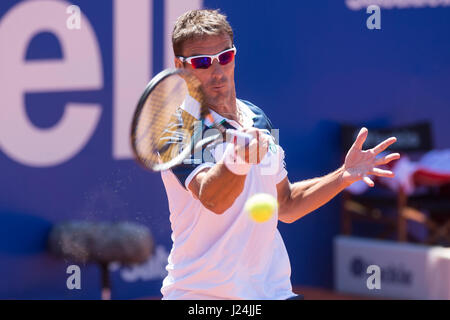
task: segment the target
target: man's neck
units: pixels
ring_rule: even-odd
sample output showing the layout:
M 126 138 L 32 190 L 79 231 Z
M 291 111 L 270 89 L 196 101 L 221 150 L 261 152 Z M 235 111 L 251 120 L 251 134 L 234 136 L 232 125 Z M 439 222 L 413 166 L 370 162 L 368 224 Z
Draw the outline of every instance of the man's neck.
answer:
M 236 97 L 237 96 L 233 95 L 232 96 L 227 102 L 217 106 L 211 106 L 210 108 L 215 111 L 215 112 L 228 119 L 233 120 L 239 123 L 240 123 L 241 120 L 238 113 L 237 105 L 236 101 Z

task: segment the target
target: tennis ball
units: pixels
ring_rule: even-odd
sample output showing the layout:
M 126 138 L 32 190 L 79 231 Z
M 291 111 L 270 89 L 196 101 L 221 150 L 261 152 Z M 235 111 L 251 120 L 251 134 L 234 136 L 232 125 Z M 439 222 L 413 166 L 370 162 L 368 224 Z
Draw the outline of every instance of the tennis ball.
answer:
M 272 195 L 264 193 L 259 193 L 250 197 L 245 203 L 244 210 L 248 213 L 250 218 L 256 222 L 261 223 L 268 221 L 272 216 L 274 212 L 278 206 L 277 200 Z

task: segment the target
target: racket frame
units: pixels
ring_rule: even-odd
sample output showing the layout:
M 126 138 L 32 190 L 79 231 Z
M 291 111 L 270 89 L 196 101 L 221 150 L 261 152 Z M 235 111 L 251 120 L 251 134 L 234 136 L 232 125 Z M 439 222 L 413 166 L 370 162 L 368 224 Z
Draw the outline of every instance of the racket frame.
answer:
M 183 69 L 178 69 L 172 68 L 163 70 L 150 80 L 139 100 L 136 108 L 134 112 L 131 127 L 130 141 L 133 153 L 138 163 L 144 167 L 158 172 L 169 169 L 180 164 L 192 153 L 194 153 L 199 149 L 209 144 L 215 144 L 223 142 L 224 135 L 227 134 L 245 139 L 246 143 L 244 144 L 248 145 L 253 137 L 252 135 L 232 129 L 227 130 L 221 125 L 213 122 L 213 127 L 219 130 L 221 133 L 199 140 L 199 134 L 201 138 L 202 130 L 194 130 L 194 134 L 190 142 L 190 146 L 186 148 L 174 158 L 167 162 L 155 164 L 151 167 L 140 157 L 136 147 L 135 140 L 138 120 L 148 98 L 154 89 L 158 84 L 169 76 L 178 75 L 182 76 L 184 74 L 190 76 L 194 76 Z M 200 105 L 199 121 L 211 115 L 208 108 L 204 106 L 203 101 L 199 101 Z

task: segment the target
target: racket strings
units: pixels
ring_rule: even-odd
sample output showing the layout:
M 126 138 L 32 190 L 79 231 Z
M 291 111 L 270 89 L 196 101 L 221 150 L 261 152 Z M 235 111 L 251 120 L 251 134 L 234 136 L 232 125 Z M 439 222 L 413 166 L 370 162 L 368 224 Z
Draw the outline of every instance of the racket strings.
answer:
M 177 75 L 173 75 L 168 77 L 158 84 L 152 91 L 146 101 L 140 115 L 136 129 L 135 145 L 137 154 L 140 160 L 147 166 L 169 162 L 180 154 L 191 142 L 196 118 L 186 111 L 181 109 L 180 107 L 188 94 L 194 97 L 200 97 L 200 90 L 197 86 L 190 84 L 189 89 L 184 79 Z

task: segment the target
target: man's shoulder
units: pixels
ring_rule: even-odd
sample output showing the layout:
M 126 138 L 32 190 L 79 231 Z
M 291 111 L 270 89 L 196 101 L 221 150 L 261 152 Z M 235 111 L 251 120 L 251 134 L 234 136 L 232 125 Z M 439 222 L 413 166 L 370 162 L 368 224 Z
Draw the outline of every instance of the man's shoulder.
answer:
M 260 108 L 251 102 L 246 100 L 241 99 L 237 99 L 244 104 L 253 112 L 255 116 L 253 118 L 254 123 L 254 127 L 261 129 L 265 129 L 269 130 L 269 131 L 273 129 L 273 127 L 272 123 L 268 117 L 261 108 Z

